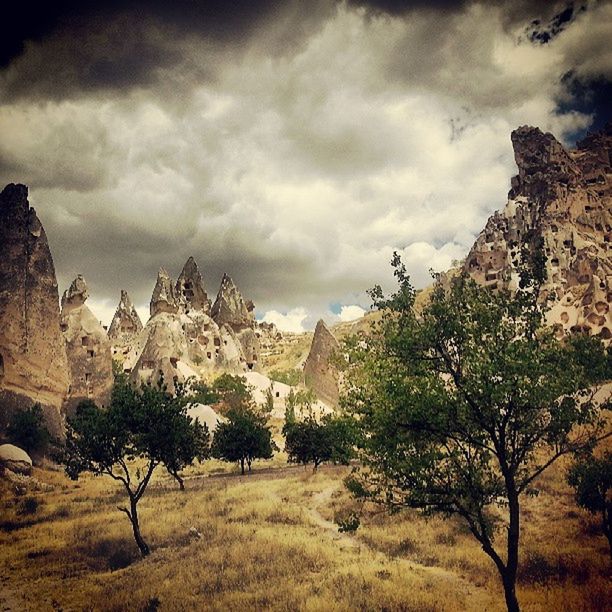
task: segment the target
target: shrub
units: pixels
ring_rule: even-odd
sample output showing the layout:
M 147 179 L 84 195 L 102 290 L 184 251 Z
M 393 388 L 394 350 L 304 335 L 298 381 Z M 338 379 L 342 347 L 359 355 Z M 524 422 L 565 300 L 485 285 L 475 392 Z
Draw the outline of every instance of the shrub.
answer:
M 15 445 L 23 449 L 30 454 L 35 453 L 43 453 L 47 450 L 50 440 L 50 435 L 44 423 L 44 414 L 40 404 L 35 404 L 29 408 L 16 412 L 10 419 L 7 430 L 7 434 L 10 441 Z

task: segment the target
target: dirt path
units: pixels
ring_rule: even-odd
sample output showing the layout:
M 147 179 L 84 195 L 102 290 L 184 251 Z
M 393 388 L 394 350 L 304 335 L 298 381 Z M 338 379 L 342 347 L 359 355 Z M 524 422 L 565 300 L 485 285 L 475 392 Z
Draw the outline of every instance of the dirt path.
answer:
M 454 572 L 438 566 L 427 566 L 405 558 L 391 558 L 350 534 L 338 532 L 338 525 L 327 519 L 321 514 L 319 509 L 330 502 L 334 493 L 342 486 L 336 483 L 313 495 L 307 510 L 311 522 L 324 531 L 331 539 L 337 543 L 341 550 L 354 550 L 358 553 L 366 551 L 373 556 L 375 560 L 383 562 L 391 561 L 398 564 L 401 572 L 416 572 L 429 578 L 455 583 L 458 592 L 464 595 L 470 610 L 499 610 L 499 600 L 486 589 L 477 586 Z

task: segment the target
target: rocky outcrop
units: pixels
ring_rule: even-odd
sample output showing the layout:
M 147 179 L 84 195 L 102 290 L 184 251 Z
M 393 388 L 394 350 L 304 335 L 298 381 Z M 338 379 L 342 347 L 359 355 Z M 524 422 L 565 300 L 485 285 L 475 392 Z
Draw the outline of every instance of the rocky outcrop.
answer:
M 60 325 L 66 344 L 66 350 L 70 372 L 70 386 L 65 411 L 68 415 L 73 413 L 79 403 L 86 399 L 90 399 L 100 406 L 108 405 L 113 384 L 111 345 L 106 332 L 99 321 L 85 303 L 89 295 L 86 283 L 82 275 L 78 275 L 62 296 L 62 308 Z
M 252 327 L 254 321 L 253 312 L 253 303 L 249 302 L 250 310 L 230 276 L 224 273 L 221 283 L 215 302 L 212 308 L 211 315 L 214 321 L 220 326 L 228 324 L 235 330 L 237 330 L 248 327 Z
M 609 311 L 612 298 L 612 168 L 612 131 L 609 125 L 603 132 L 589 136 L 577 144 L 576 149 L 567 150 L 550 134 L 544 134 L 538 128 L 522 127 L 511 133 L 518 171 L 512 182 L 505 210 L 493 214 L 478 237 L 465 262 L 465 268 L 472 277 L 487 286 L 512 289 L 516 287 L 522 247 L 541 244 L 545 252 L 547 279 L 542 295 L 551 298 L 554 304 L 547 316 L 550 323 L 555 326 L 559 337 L 572 332 L 587 332 L 598 336 L 608 343 L 612 337 L 612 319 Z
M 32 470 L 32 460 L 28 454 L 22 449 L 11 444 L 2 444 L 0 447 L 0 467 L 13 473 L 27 476 L 31 474 Z
M 260 366 L 260 341 L 261 331 L 258 332 L 258 327 L 254 317 L 254 305 L 252 301 L 245 301 L 237 287 L 229 276 L 224 273 L 215 302 L 212 308 L 211 315 L 214 321 L 219 325 L 231 329 L 240 343 L 248 370 L 258 370 Z
M 29 206 L 27 186 L 10 184 L 0 194 L 0 243 L 2 250 L 0 261 L 0 429 L 5 426 L 7 417 L 16 410 L 26 408 L 39 401 L 43 408 L 47 425 L 53 435 L 60 435 L 63 430 L 62 406 L 69 387 L 69 374 L 64 341 L 60 330 L 58 289 L 54 266 L 46 235 L 34 209 Z
M 204 287 L 202 277 L 195 261 L 193 257 L 189 257 L 180 274 L 175 287 L 175 295 L 180 311 L 188 314 L 192 310 L 201 311 L 210 315 L 211 304 Z
M 121 290 L 120 300 L 108 331 L 108 336 L 113 348 L 113 357 L 129 352 L 129 348 L 134 344 L 143 327 L 141 320 L 126 290 Z
M 150 313 L 151 317 L 164 312 L 173 314 L 178 312 L 178 304 L 175 295 L 172 281 L 167 271 L 162 266 L 159 270 L 157 279 L 150 302 Z
M 339 343 L 326 325 L 323 320 L 319 320 L 316 326 L 310 350 L 304 365 L 304 381 L 306 386 L 314 391 L 318 398 L 331 406 L 338 406 L 339 388 L 338 384 L 339 376 L 337 368 L 334 364 L 332 358 L 339 350 Z
M 174 289 L 169 275 L 161 269 L 151 301 L 151 317 L 140 336 L 137 349 L 128 355 L 124 363 L 124 370 L 129 371 L 133 381 L 156 383 L 161 377 L 172 391 L 176 381 L 182 381 L 191 376 L 201 377 L 216 372 L 240 373 L 247 370 L 257 352 L 258 340 L 252 326 L 245 327 L 240 324 L 219 323 L 210 316 L 210 304 L 203 286 L 201 275 L 193 258 L 188 259 Z M 238 299 L 244 304 L 241 296 L 231 292 L 233 305 Z M 250 350 L 248 359 L 242 344 Z

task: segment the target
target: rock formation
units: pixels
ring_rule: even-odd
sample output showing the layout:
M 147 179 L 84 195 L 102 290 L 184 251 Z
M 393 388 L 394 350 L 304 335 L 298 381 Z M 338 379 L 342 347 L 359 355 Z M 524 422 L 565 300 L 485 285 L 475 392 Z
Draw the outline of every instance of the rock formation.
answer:
M 323 320 L 319 320 L 316 326 L 309 354 L 304 365 L 304 379 L 305 385 L 314 391 L 318 398 L 331 406 L 337 406 L 339 397 L 338 372 L 332 361 L 332 357 L 339 349 L 339 343 L 326 325 Z
M 82 275 L 78 275 L 62 296 L 62 307 L 60 326 L 66 342 L 66 350 L 70 372 L 70 387 L 65 409 L 68 415 L 72 414 L 79 403 L 85 399 L 90 399 L 100 406 L 108 405 L 113 384 L 111 345 L 106 332 L 99 321 L 85 303 L 89 295 L 86 283 Z
M 190 256 L 174 288 L 166 270 L 160 270 L 151 301 L 151 316 L 137 342 L 138 346 L 125 358 L 124 369 L 131 372 L 132 379 L 141 382 L 157 382 L 161 376 L 172 391 L 175 381 L 182 381 L 191 376 L 197 377 L 217 371 L 240 373 L 252 368 L 258 357 L 258 339 L 255 334 L 255 322 L 242 298 L 229 277 L 225 277 L 217 301 L 220 305 L 216 312 L 221 313 L 220 323 L 210 316 L 211 308 L 195 261 Z
M 519 173 L 512 180 L 506 208 L 490 217 L 466 259 L 465 268 L 476 280 L 488 286 L 515 288 L 522 246 L 542 242 L 547 259 L 546 264 L 547 279 L 542 295 L 554 298 L 554 305 L 548 314 L 549 322 L 555 326 L 560 337 L 569 332 L 586 332 L 597 335 L 607 342 L 612 338 L 612 319 L 609 311 L 612 298 L 612 260 L 610 252 L 612 245 L 612 129 L 609 125 L 603 132 L 589 136 L 577 144 L 576 149 L 567 150 L 550 134 L 544 134 L 538 128 L 522 127 L 512 132 L 512 142 Z
M 128 353 L 130 348 L 135 342 L 143 327 L 141 320 L 128 294 L 125 290 L 121 290 L 120 300 L 108 331 L 108 335 L 113 347 L 113 357 L 119 357 L 123 358 Z
M 20 474 L 28 476 L 32 473 L 32 460 L 26 451 L 18 447 L 11 444 L 2 444 L 0 447 L 0 468 L 7 470 L 16 474 Z
M 241 294 L 232 280 L 228 275 L 224 273 L 216 299 L 211 311 L 211 316 L 218 326 L 227 328 L 235 335 L 240 343 L 248 370 L 259 370 L 260 344 L 259 338 L 262 332 L 255 331 L 258 327 L 253 314 L 254 306 L 252 301 L 245 302 Z
M 167 271 L 162 266 L 159 270 L 157 279 L 150 302 L 150 314 L 153 318 L 156 314 L 164 312 L 173 314 L 178 312 L 178 304 L 175 295 L 171 279 Z
M 27 186 L 8 184 L 0 194 L 0 243 L 2 250 L 0 261 L 0 430 L 5 424 L 9 414 L 38 402 L 42 405 L 47 425 L 53 435 L 61 435 L 63 427 L 62 408 L 69 387 L 69 374 L 64 340 L 60 331 L 58 290 L 54 266 L 46 235 L 34 209 L 29 206 Z
M 175 287 L 175 296 L 181 311 L 189 314 L 190 310 L 195 310 L 210 314 L 211 306 L 210 301 L 204 288 L 202 277 L 195 261 L 193 257 L 189 257 L 180 274 Z

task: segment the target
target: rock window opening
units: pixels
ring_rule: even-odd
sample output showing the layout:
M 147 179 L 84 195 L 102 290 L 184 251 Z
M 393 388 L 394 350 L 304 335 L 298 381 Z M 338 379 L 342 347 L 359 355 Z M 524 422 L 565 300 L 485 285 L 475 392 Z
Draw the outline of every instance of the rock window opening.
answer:
M 177 366 L 178 358 L 174 357 L 172 357 L 170 358 L 170 362 L 172 366 L 172 367 L 176 368 Z
M 280 393 L 278 390 L 275 394 L 276 399 L 277 398 L 280 398 Z
M 91 349 L 87 351 L 87 353 L 89 358 L 93 358 L 95 354 L 94 350 Z
M 207 352 L 207 357 L 208 359 L 212 359 L 212 354 L 211 352 Z
M 88 346 L 89 344 L 89 338 L 85 336 L 83 337 L 82 338 L 82 346 Z
M 61 331 L 64 332 L 68 330 L 68 324 L 66 323 L 61 323 L 60 326 Z
M 85 383 L 88 384 L 91 382 L 91 373 L 87 372 L 85 374 Z
M 249 370 L 252 370 L 253 369 L 253 365 L 255 364 L 251 363 L 247 363 L 247 366 Z
M 217 336 L 214 340 L 214 345 L 216 346 L 220 346 L 221 342 L 219 338 Z

